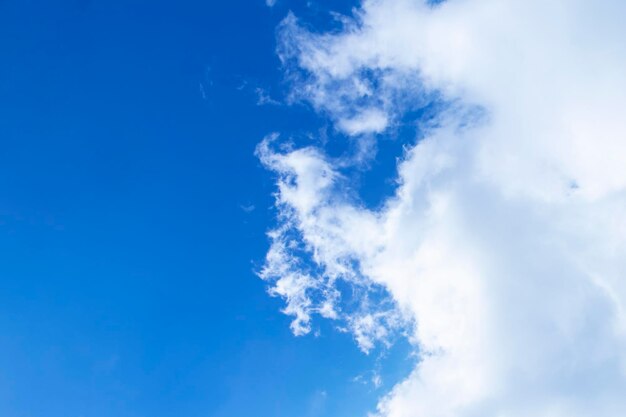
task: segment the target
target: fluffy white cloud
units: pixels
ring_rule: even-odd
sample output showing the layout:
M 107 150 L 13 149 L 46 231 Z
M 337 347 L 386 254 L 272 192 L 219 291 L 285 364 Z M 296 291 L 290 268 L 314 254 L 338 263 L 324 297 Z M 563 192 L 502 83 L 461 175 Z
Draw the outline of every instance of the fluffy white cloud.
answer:
M 626 3 L 619 1 L 547 0 L 451 0 L 435 5 L 420 0 L 368 0 L 338 32 L 323 34 L 307 32 L 292 15 L 282 24 L 279 51 L 292 81 L 294 98 L 307 100 L 347 134 L 356 136 L 388 130 L 404 113 L 434 101 L 444 104 L 435 120 L 421 121 L 422 133 L 398 165 L 398 189 L 379 211 L 366 209 L 355 199 L 341 173 L 346 161 L 333 160 L 315 148 L 277 150 L 276 135 L 264 140 L 257 150 L 262 162 L 278 175 L 277 203 L 280 214 L 262 277 L 272 282 L 272 292 L 285 298 L 296 335 L 309 332 L 312 313 L 343 322 L 366 352 L 378 341 L 387 342 L 395 330 L 404 328 L 422 358 L 410 376 L 380 401 L 378 414 L 390 417 L 587 417 L 626 416 L 626 117 L 622 114 L 626 98 L 626 28 L 623 24 Z

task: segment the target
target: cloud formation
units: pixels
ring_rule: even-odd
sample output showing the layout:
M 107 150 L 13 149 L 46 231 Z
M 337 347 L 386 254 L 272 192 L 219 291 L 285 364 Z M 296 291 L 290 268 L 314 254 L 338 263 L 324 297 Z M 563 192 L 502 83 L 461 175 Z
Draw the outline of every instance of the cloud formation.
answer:
M 388 343 L 392 335 L 403 330 L 421 356 L 411 375 L 380 400 L 377 415 L 391 417 L 472 417 L 477 416 L 536 417 L 618 417 L 626 414 L 626 118 L 622 115 L 626 97 L 625 3 L 614 0 L 594 2 L 578 0 L 449 0 L 438 4 L 417 0 L 368 0 L 334 33 L 313 33 L 300 26 L 294 16 L 287 17 L 280 28 L 279 53 L 293 86 L 293 97 L 307 101 L 333 121 L 337 129 L 362 141 L 372 134 L 390 132 L 403 116 L 430 103 L 437 103 L 437 117 L 420 122 L 421 132 L 398 164 L 396 193 L 377 211 L 359 204 L 343 175 L 345 161 L 328 157 L 322 148 L 281 148 L 278 134 L 266 138 L 256 150 L 264 165 L 276 173 L 279 219 L 261 276 L 271 283 L 271 292 L 286 299 L 285 313 L 295 316 L 291 327 L 296 334 L 308 333 L 315 313 L 336 321 L 353 333 L 361 349 L 368 352 L 377 342 Z

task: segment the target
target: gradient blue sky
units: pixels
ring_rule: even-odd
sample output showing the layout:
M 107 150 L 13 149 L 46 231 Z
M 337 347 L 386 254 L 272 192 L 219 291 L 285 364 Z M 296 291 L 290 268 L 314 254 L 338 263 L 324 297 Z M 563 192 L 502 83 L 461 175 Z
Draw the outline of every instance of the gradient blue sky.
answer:
M 374 406 L 377 397 L 399 378 L 407 350 L 400 344 L 381 358 L 379 351 L 367 356 L 360 353 L 349 335 L 334 332 L 328 323 L 315 323 L 322 335 L 296 338 L 289 332 L 289 319 L 278 312 L 284 303 L 267 296 L 264 283 L 252 272 L 261 265 L 268 243 L 264 233 L 273 225 L 273 181 L 254 156 L 254 147 L 268 132 L 279 131 L 301 136 L 326 124 L 303 106 L 257 105 L 257 87 L 280 99 L 286 91 L 275 50 L 275 28 L 290 9 L 319 28 L 325 25 L 328 9 L 348 11 L 353 1 L 316 1 L 307 7 L 304 0 L 279 0 L 274 8 L 267 8 L 263 0 L 197 1 L 81 0 L 49 1 L 0 0 L 0 415 L 4 417 L 194 416 L 265 417 L 357 416 Z M 373 181 L 362 190 L 365 200 L 374 204 L 387 188 L 385 180 Z M 385 383 L 374 396 L 375 386 L 353 381 L 359 374 L 366 380 L 378 369 Z M 386 166 L 374 166 L 372 172 L 393 172 L 393 157 Z M 381 143 L 381 152 L 395 153 L 400 144 Z

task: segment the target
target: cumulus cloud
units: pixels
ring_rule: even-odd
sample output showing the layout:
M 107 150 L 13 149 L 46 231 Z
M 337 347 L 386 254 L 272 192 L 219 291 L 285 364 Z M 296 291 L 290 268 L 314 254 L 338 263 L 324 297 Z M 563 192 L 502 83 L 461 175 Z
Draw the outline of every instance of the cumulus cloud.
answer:
M 626 29 L 623 24 L 626 3 L 614 0 L 594 2 L 578 0 L 450 0 L 438 3 L 416 0 L 366 0 L 351 18 L 343 18 L 341 31 L 317 34 L 304 29 L 292 15 L 280 27 L 279 53 L 293 87 L 293 99 L 310 101 L 316 111 L 329 117 L 340 131 L 364 141 L 370 133 L 393 132 L 393 125 L 412 111 L 436 102 L 437 117 L 418 121 L 421 131 L 398 164 L 396 193 L 379 209 L 369 209 L 360 203 L 344 177 L 345 161 L 331 158 L 320 147 L 282 148 L 277 134 L 265 139 L 256 151 L 263 163 L 277 175 L 278 226 L 270 233 L 271 245 L 261 276 L 270 283 L 271 292 L 286 299 L 285 312 L 295 317 L 292 326 L 296 335 L 309 332 L 313 315 L 326 317 L 352 333 L 364 352 L 404 331 L 421 357 L 411 374 L 380 400 L 377 415 L 392 417 L 471 417 L 475 416 L 612 417 L 626 415 L 626 118 L 622 114 L 626 96 Z

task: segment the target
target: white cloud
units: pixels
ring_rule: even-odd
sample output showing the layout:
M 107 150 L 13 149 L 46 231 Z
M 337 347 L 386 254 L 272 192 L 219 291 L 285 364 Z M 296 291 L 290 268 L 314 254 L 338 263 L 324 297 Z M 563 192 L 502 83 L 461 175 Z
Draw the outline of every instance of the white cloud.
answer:
M 350 135 L 354 136 L 367 133 L 379 133 L 385 130 L 388 125 L 387 117 L 383 111 L 370 109 L 359 114 L 351 118 L 341 119 L 338 122 L 338 127 Z
M 269 7 L 273 7 L 276 3 L 277 0 L 265 0 L 266 5 Z
M 369 351 L 377 341 L 386 343 L 395 330 L 404 329 L 422 357 L 410 376 L 380 401 L 378 414 L 391 417 L 471 417 L 475 416 L 614 417 L 626 415 L 626 166 L 626 119 L 622 114 L 626 97 L 626 29 L 622 24 L 626 3 L 618 1 L 451 0 L 435 6 L 415 0 L 368 0 L 337 34 L 314 34 L 302 29 L 292 15 L 282 24 L 279 51 L 294 85 L 294 98 L 306 100 L 349 135 L 382 132 L 405 113 L 436 99 L 447 103 L 434 121 L 422 122 L 423 137 L 412 146 L 398 165 L 398 189 L 380 210 L 368 210 L 355 201 L 341 172 L 343 165 L 315 148 L 278 150 L 269 138 L 259 146 L 258 154 L 266 166 L 278 174 L 277 200 L 280 216 L 262 277 L 272 282 L 272 292 L 285 297 L 296 335 L 309 332 L 313 313 L 345 323 L 363 350 Z M 343 282 L 352 286 L 355 300 L 345 304 Z M 383 287 L 389 296 L 371 295 Z

